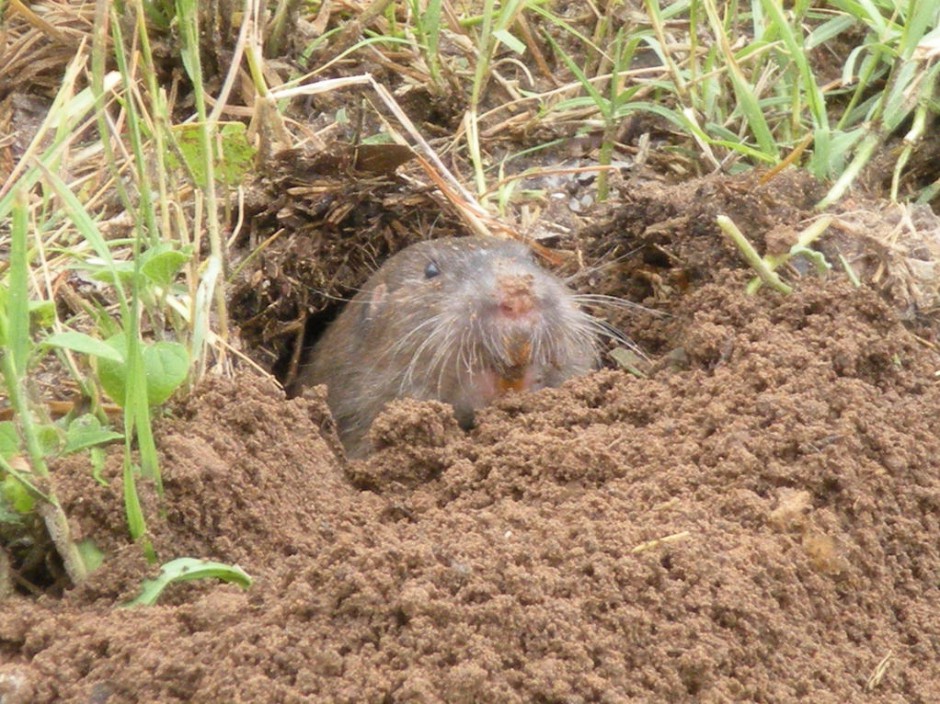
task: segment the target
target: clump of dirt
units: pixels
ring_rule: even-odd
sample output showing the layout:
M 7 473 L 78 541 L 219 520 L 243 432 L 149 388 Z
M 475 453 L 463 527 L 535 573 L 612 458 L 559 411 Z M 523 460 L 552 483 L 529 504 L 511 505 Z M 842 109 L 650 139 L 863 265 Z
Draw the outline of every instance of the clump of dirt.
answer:
M 377 450 L 368 460 L 345 463 L 319 389 L 291 400 L 266 382 L 249 376 L 210 382 L 159 426 L 167 498 L 161 515 L 150 495 L 151 537 L 163 560 L 185 555 L 237 562 L 256 579 L 250 590 L 204 582 L 173 585 L 158 608 L 114 609 L 134 594 L 140 579 L 155 574 L 124 536 L 119 458 L 111 458 L 102 488 L 76 460 L 55 468 L 77 534 L 93 538 L 110 556 L 88 584 L 57 599 L 16 597 L 0 616 L 0 689 L 8 701 L 565 701 L 933 701 L 940 688 L 940 472 L 940 389 L 935 380 L 940 356 L 899 322 L 898 308 L 870 284 L 855 288 L 843 273 L 800 278 L 793 295 L 743 292 L 750 273 L 705 221 L 674 212 L 654 234 L 654 213 L 667 213 L 682 193 L 724 194 L 733 207 L 738 189 L 715 183 L 661 192 L 609 222 L 637 224 L 585 233 L 585 251 L 669 252 L 644 264 L 664 284 L 643 299 L 671 314 L 631 313 L 645 343 L 660 353 L 647 379 L 608 369 L 538 393 L 507 397 L 479 414 L 476 428 L 463 434 L 441 404 L 406 401 L 389 408 L 372 431 Z M 757 233 L 804 216 L 805 199 L 755 195 L 735 212 Z M 599 277 L 603 293 L 634 287 L 644 268 L 636 265 L 627 278 Z
M 742 288 L 756 272 L 742 267 L 743 256 L 717 226 L 717 215 L 729 216 L 761 255 L 786 255 L 797 242 L 801 232 L 825 218 L 830 224 L 813 246 L 829 268 L 828 278 L 853 278 L 879 292 L 900 318 L 933 344 L 940 342 L 940 288 L 937 268 L 940 261 L 940 218 L 926 205 L 897 204 L 862 198 L 850 199 L 822 214 L 814 207 L 825 191 L 809 174 L 791 169 L 770 178 L 756 171 L 732 176 L 717 175 L 673 185 L 652 181 L 624 182 L 621 195 L 623 202 L 582 229 L 580 240 L 583 258 L 595 264 L 584 281 L 588 289 L 644 304 L 651 310 L 621 309 L 608 311 L 608 320 L 626 331 L 647 351 L 658 354 L 672 351 L 678 332 L 671 321 L 683 319 L 659 315 L 683 310 L 689 291 L 733 276 Z M 786 278 L 797 281 L 820 278 L 816 263 L 797 254 L 781 270 Z

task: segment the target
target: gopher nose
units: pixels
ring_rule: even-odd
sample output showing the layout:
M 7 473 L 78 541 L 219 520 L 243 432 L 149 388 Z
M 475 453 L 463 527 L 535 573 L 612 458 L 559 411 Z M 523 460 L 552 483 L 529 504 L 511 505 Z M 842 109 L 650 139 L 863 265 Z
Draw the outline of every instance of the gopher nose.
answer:
M 500 275 L 497 280 L 497 288 L 498 302 L 500 313 L 510 319 L 516 319 L 524 316 L 534 308 L 534 301 L 532 289 L 533 279 L 532 274 L 512 275 Z

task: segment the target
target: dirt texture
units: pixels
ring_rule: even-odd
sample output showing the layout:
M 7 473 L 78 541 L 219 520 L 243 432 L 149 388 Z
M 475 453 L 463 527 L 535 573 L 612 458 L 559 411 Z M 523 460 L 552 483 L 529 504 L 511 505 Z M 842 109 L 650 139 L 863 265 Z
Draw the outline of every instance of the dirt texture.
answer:
M 267 115 L 252 80 L 234 81 L 228 105 L 263 134 L 253 174 L 226 205 L 243 216 L 229 243 L 229 310 L 237 351 L 276 375 L 290 393 L 242 365 L 234 379 L 211 377 L 155 423 L 166 496 L 139 484 L 157 564 L 127 538 L 121 448 L 112 446 L 99 479 L 85 453 L 57 460 L 51 470 L 75 539 L 91 539 L 106 557 L 84 585 L 61 592 L 63 572 L 50 547 L 48 564 L 12 565 L 21 589 L 0 608 L 0 704 L 183 702 L 522 703 L 704 702 L 932 704 L 940 699 L 940 222 L 930 205 L 904 206 L 885 200 L 898 156 L 890 141 L 837 206 L 826 234 L 811 245 L 832 268 L 820 274 L 812 257 L 796 256 L 780 269 L 795 292 L 745 291 L 755 275 L 715 223 L 720 214 L 731 218 L 761 254 L 784 255 L 823 214 L 814 209 L 827 190 L 800 170 L 707 175 L 715 167 L 664 118 L 637 112 L 617 126 L 611 200 L 599 203 L 595 167 L 609 127 L 543 99 L 574 78 L 543 37 L 586 66 L 583 41 L 561 25 L 534 17 L 526 51 L 544 50 L 549 62 L 534 72 L 507 51 L 478 106 L 480 143 L 497 185 L 488 207 L 507 197 L 506 224 L 552 251 L 547 260 L 581 292 L 634 303 L 593 309 L 645 353 L 637 376 L 624 369 L 621 340 L 607 343 L 605 368 L 554 389 L 503 398 L 463 432 L 445 404 L 404 400 L 392 404 L 372 426 L 373 455 L 347 461 L 321 389 L 295 389 L 305 350 L 383 260 L 416 240 L 476 232 L 409 148 L 372 139 L 396 129 L 371 91 L 318 92 L 282 108 L 293 133 Z M 388 35 L 386 11 L 359 27 L 356 3 L 286 4 L 290 33 L 267 35 L 264 76 L 274 88 L 314 68 L 318 79 L 370 74 L 390 92 L 447 164 L 469 184 L 473 171 L 461 146 L 470 93 L 466 69 L 480 59 L 471 43 L 440 37 L 448 84 L 430 80 L 417 54 L 386 49 L 347 54 L 366 29 Z M 58 2 L 8 13 L 0 81 L 1 182 L 22 157 L 103 3 Z M 248 590 L 211 580 L 171 584 L 155 607 L 122 608 L 163 563 L 184 556 L 236 563 L 254 578 Z M 237 39 L 240 2 L 199 3 L 204 90 L 219 96 Z M 193 99 L 179 55 L 182 36 L 175 24 L 151 36 L 160 80 L 180 121 L 191 118 Z M 929 125 L 899 183 L 902 196 L 937 180 L 938 144 Z M 855 36 L 826 42 L 811 57 L 821 84 L 839 79 Z M 597 13 L 582 3 L 554 3 L 554 10 L 583 35 L 597 37 Z M 31 380 L 46 399 L 75 395 L 58 367 Z M 120 236 L 125 206 L 113 193 L 94 217 Z M 659 66 L 661 55 L 641 43 L 633 68 Z M 605 8 L 621 24 L 635 26 L 635 7 Z M 79 304 L 86 281 L 58 280 Z M 728 171 L 745 163 L 721 158 Z M 538 99 L 521 103 L 518 88 Z
M 55 466 L 58 490 L 78 537 L 92 537 L 109 555 L 87 584 L 58 598 L 16 596 L 0 614 L 0 702 L 19 702 L 818 702 L 930 703 L 940 700 L 940 359 L 926 325 L 914 336 L 909 313 L 872 283 L 854 287 L 840 271 L 796 279 L 794 294 L 744 293 L 752 274 L 712 224 L 714 212 L 730 208 L 764 251 L 773 241 L 757 235 L 805 226 L 812 185 L 787 175 L 773 194 L 736 178 L 631 189 L 632 198 L 578 240 L 589 262 L 605 263 L 581 283 L 592 290 L 644 302 L 650 311 L 613 310 L 611 315 L 653 359 L 646 379 L 612 367 L 535 394 L 510 396 L 480 413 L 476 428 L 465 434 L 442 403 L 403 401 L 391 405 L 372 428 L 376 452 L 365 461 L 344 460 L 320 388 L 289 400 L 270 382 L 244 373 L 235 380 L 210 380 L 158 425 L 166 492 L 162 515 L 153 492 L 146 500 L 153 543 L 162 561 L 187 555 L 237 563 L 255 578 L 249 590 L 208 581 L 173 585 L 155 608 L 115 608 L 158 572 L 125 537 L 119 452 L 109 458 L 103 487 L 79 459 Z

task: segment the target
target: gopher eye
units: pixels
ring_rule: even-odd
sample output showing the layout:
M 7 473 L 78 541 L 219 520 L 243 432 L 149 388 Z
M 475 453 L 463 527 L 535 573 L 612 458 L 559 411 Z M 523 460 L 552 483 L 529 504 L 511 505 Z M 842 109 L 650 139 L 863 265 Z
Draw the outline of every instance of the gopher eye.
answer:
M 440 270 L 436 262 L 431 261 L 425 266 L 424 274 L 426 279 L 432 279 L 440 274 Z

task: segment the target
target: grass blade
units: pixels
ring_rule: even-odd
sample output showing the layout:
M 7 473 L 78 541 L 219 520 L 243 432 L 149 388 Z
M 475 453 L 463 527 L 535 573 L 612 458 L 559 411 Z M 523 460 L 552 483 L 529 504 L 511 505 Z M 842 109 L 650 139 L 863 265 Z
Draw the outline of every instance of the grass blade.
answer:
M 229 565 L 222 563 L 192 558 L 178 558 L 163 565 L 160 574 L 154 579 L 144 581 L 140 595 L 124 606 L 150 606 L 155 604 L 164 590 L 172 583 L 205 579 L 220 579 L 226 582 L 234 583 L 246 589 L 252 585 L 252 578 L 236 565 Z

